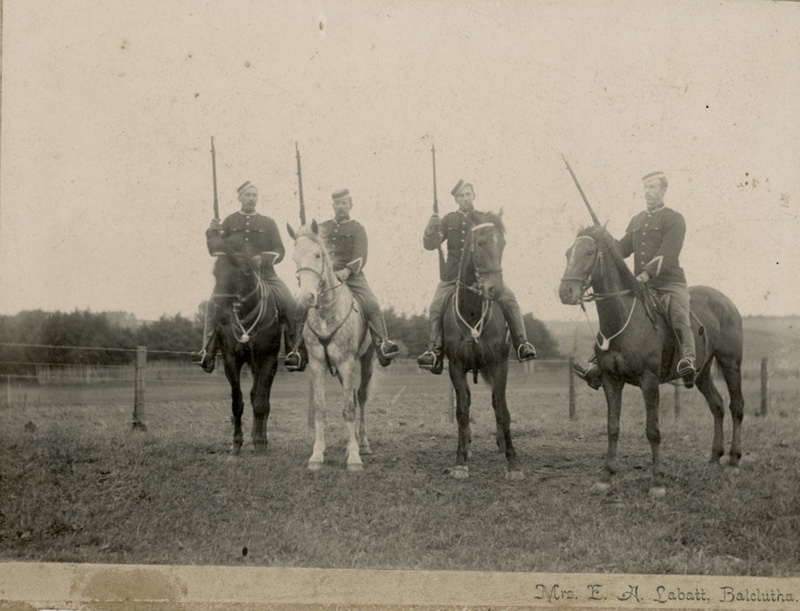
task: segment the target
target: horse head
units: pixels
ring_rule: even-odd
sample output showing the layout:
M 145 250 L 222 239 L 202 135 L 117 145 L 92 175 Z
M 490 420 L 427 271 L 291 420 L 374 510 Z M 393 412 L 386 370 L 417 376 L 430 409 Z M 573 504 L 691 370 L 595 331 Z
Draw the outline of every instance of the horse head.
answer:
M 593 277 L 600 255 L 600 250 L 598 234 L 602 230 L 594 226 L 590 226 L 579 231 L 575 241 L 566 252 L 567 264 L 559 285 L 559 296 L 562 303 L 569 305 L 576 305 L 580 303 L 586 291 L 593 283 Z
M 312 220 L 311 224 L 300 227 L 296 232 L 287 223 L 287 229 L 290 236 L 295 242 L 293 257 L 296 267 L 296 275 L 298 282 L 297 302 L 303 308 L 314 307 L 318 305 L 320 295 L 326 285 L 332 281 L 333 272 L 331 262 L 316 220 Z
M 469 284 L 475 284 L 483 297 L 487 299 L 497 299 L 503 293 L 502 258 L 504 249 L 506 244 L 501 211 L 496 214 L 490 212 L 484 213 L 472 212 L 473 227 L 467 238 L 465 249 L 467 263 L 465 272 L 474 276 L 474 282 L 470 281 Z

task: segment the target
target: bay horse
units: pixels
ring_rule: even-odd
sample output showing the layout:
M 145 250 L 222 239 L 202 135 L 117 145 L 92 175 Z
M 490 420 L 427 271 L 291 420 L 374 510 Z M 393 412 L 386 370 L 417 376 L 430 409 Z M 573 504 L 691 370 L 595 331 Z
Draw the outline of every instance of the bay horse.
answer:
M 471 211 L 473 225 L 466 238 L 454 294 L 449 297 L 443 312 L 444 352 L 448 360 L 448 370 L 455 393 L 458 436 L 455 467 L 450 472 L 455 479 L 469 478 L 468 458 L 471 454 L 471 435 L 470 418 L 471 396 L 467 374 L 473 372 L 473 383 L 477 383 L 478 374 L 491 388 L 493 409 L 495 413 L 497 446 L 506 458 L 506 479 L 523 479 L 524 475 L 519 466 L 510 433 L 510 415 L 506 399 L 506 390 L 508 374 L 509 337 L 504 316 L 497 299 L 503 292 L 502 255 L 506 243 L 501 215 Z
M 362 454 L 371 454 L 365 423 L 365 411 L 373 370 L 375 353 L 362 307 L 346 283 L 339 280 L 335 274 L 333 264 L 316 221 L 312 220 L 311 224 L 300 227 L 296 232 L 287 224 L 288 234 L 295 241 L 293 255 L 299 288 L 297 295 L 298 307 L 307 310 L 306 322 L 303 328 L 303 338 L 308 351 L 311 389 L 310 404 L 315 426 L 315 438 L 312 454 L 308 462 L 308 469 L 314 471 L 321 469 L 324 463 L 326 446 L 325 435 L 326 413 L 325 377 L 327 371 L 337 376 L 342 388 L 342 413 L 348 433 L 346 452 L 347 471 L 363 471 Z
M 257 454 L 265 454 L 267 446 L 267 421 L 270 410 L 270 393 L 277 369 L 282 326 L 275 298 L 267 283 L 245 257 L 232 257 L 237 264 L 230 278 L 231 294 L 218 296 L 223 302 L 222 324 L 219 333 L 219 347 L 222 354 L 225 375 L 231 387 L 232 409 L 232 420 L 234 428 L 232 455 L 239 456 L 243 442 L 242 423 L 244 403 L 241 385 L 241 371 L 244 364 L 249 364 L 253 377 L 250 397 L 253 413 L 252 440 Z
M 659 400 L 659 384 L 678 379 L 675 362 L 679 344 L 657 302 L 637 281 L 623 260 L 613 237 L 603 227 L 593 226 L 581 231 L 567 253 L 567 265 L 559 287 L 561 303 L 574 305 L 595 300 L 599 319 L 599 330 L 595 350 L 608 410 L 607 419 L 608 446 L 603 475 L 593 488 L 600 491 L 609 489 L 617 469 L 616 459 L 623 385 L 628 384 L 640 387 L 644 399 L 646 412 L 646 434 L 652 452 L 652 479 L 649 494 L 655 498 L 667 492 L 660 457 Z M 695 336 L 698 372 L 694 383 L 705 398 L 714 418 L 710 463 L 718 463 L 724 452 L 723 420 L 724 404 L 711 376 L 712 361 L 716 361 L 729 391 L 733 429 L 728 465 L 737 469 L 741 454 L 741 428 L 744 406 L 741 385 L 741 365 L 743 350 L 742 318 L 733 302 L 719 291 L 705 286 L 691 286 L 690 293 L 692 330 Z

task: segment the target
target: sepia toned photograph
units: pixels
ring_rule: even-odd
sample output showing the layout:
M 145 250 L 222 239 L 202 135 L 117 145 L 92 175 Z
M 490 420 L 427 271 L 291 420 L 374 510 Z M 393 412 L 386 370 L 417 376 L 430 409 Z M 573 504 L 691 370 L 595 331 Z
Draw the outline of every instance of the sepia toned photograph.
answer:
M 356 0 L 204 3 L 187 0 L 124 2 L 3 1 L 0 159 L 0 607 L 137 609 L 297 608 L 800 609 L 800 3 L 726 2 Z

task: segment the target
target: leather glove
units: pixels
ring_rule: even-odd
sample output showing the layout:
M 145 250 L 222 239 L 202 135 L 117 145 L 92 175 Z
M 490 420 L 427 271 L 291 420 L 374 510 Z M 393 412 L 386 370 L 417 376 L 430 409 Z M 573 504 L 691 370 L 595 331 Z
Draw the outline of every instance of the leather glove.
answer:
M 649 272 L 645 271 L 644 271 L 636 277 L 636 280 L 642 283 L 645 283 L 649 281 L 650 277 L 650 276 Z
M 352 272 L 349 268 L 346 267 L 342 269 L 335 272 L 336 277 L 341 281 L 344 282 L 350 277 Z
M 210 231 L 221 231 L 222 227 L 220 220 L 215 218 L 211 222 L 208 229 Z

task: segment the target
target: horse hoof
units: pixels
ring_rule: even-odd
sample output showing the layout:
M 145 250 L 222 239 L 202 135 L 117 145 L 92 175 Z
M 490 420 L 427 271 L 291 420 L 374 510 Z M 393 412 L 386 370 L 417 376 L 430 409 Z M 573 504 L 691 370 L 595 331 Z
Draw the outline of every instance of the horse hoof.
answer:
M 453 478 L 458 479 L 467 479 L 469 476 L 469 468 L 466 466 L 455 466 L 452 470 L 450 474 Z
M 738 466 L 729 466 L 726 470 L 727 475 L 734 477 L 738 476 L 740 472 L 740 470 Z
M 599 481 L 594 483 L 591 488 L 592 493 L 606 493 L 610 491 L 611 487 L 611 483 Z
M 256 445 L 254 449 L 254 454 L 257 456 L 265 456 L 267 453 L 267 448 L 266 444 L 262 445 Z
M 510 471 L 507 471 L 505 475 L 505 479 L 511 481 L 517 481 L 524 480 L 524 475 L 523 471 L 519 470 L 514 470 Z
M 663 486 L 654 486 L 649 489 L 648 494 L 651 498 L 663 498 L 666 494 L 666 488 Z
M 363 470 L 363 464 L 359 463 L 353 463 L 347 465 L 347 471 L 353 473 L 358 472 L 362 472 Z
M 240 454 L 236 452 L 232 452 L 227 458 L 227 462 L 236 462 L 240 460 L 241 458 Z
M 309 461 L 308 466 L 308 470 L 313 471 L 318 471 L 323 468 L 323 463 L 321 462 L 313 461 Z
M 366 445 L 367 446 L 361 446 L 359 449 L 360 454 L 365 455 L 370 455 L 373 453 L 370 446 Z

